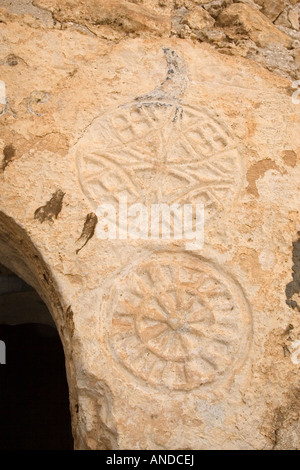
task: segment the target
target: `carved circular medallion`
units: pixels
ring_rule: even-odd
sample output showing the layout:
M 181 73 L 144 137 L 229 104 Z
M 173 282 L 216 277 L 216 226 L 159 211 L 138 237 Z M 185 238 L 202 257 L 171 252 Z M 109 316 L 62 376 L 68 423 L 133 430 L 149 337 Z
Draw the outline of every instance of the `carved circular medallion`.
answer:
M 240 290 L 229 277 L 211 265 L 190 254 L 163 252 L 152 256 L 128 269 L 114 280 L 104 303 L 101 318 L 105 318 L 103 334 L 107 339 L 110 352 L 115 361 L 136 376 L 150 384 L 176 390 L 188 390 L 216 381 L 234 373 L 243 362 L 247 354 L 251 333 L 251 318 L 246 302 Z
M 147 205 L 157 203 L 204 204 L 206 222 L 211 217 L 230 207 L 239 190 L 241 178 L 241 160 L 234 141 L 229 130 L 205 109 L 165 102 L 134 103 L 121 107 L 96 119 L 87 130 L 75 147 L 79 178 L 82 190 L 95 210 L 102 202 L 118 204 L 120 196 L 126 196 L 129 204 L 139 202 Z

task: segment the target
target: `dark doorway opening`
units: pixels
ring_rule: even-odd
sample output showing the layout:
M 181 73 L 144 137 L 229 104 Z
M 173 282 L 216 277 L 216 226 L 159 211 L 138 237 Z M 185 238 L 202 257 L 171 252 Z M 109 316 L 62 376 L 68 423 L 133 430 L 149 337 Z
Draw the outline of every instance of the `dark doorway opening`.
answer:
M 6 353 L 6 364 L 0 364 L 0 450 L 73 450 L 73 443 L 69 405 L 69 397 L 66 376 L 64 352 L 58 333 L 49 311 L 36 292 L 11 273 L 0 268 L 0 287 L 2 275 L 2 292 L 0 288 L 0 339 L 5 343 Z

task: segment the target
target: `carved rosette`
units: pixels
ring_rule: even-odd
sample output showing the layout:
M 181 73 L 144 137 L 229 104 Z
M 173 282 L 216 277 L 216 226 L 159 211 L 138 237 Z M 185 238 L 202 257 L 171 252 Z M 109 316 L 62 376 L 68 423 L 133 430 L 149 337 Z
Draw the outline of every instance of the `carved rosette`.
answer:
M 126 268 L 112 280 L 103 298 L 101 309 L 102 336 L 108 352 L 119 367 L 142 383 L 171 390 L 186 391 L 214 384 L 233 376 L 247 357 L 251 336 L 251 321 L 249 309 L 239 286 L 219 268 L 196 256 L 171 250 L 155 253 L 155 249 L 148 259 L 139 261 Z M 128 205 L 142 202 L 149 210 L 152 204 L 204 204 L 205 225 L 228 211 L 239 194 L 243 173 L 242 160 L 231 132 L 219 119 L 204 107 L 195 107 L 184 103 L 181 99 L 189 83 L 184 62 L 174 51 L 164 48 L 168 69 L 167 77 L 158 88 L 128 104 L 121 106 L 95 119 L 73 149 L 81 188 L 95 211 L 102 204 L 113 204 L 117 210 L 120 200 L 126 196 Z
M 234 374 L 244 361 L 247 355 L 251 334 L 251 319 L 247 304 L 239 287 L 219 269 L 193 255 L 181 253 L 161 252 L 135 264 L 116 277 L 102 306 L 103 334 L 107 341 L 108 348 L 116 363 L 139 379 L 149 384 L 174 390 L 189 390 L 219 381 Z
M 240 156 L 229 130 L 205 109 L 171 103 L 153 102 L 155 103 L 134 103 L 117 109 L 95 120 L 84 136 L 76 146 L 76 155 L 79 179 L 82 189 L 95 211 L 101 203 L 110 203 L 117 206 L 121 196 L 126 196 L 128 204 L 143 203 L 148 207 L 155 203 L 204 204 L 206 222 L 230 208 L 240 189 L 242 168 Z

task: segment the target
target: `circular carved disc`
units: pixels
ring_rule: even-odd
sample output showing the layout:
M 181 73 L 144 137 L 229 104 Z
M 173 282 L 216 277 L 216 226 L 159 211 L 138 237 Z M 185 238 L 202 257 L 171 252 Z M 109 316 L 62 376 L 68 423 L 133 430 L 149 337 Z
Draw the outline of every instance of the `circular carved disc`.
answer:
M 134 375 L 155 386 L 163 386 L 175 390 L 190 390 L 205 384 L 214 382 L 234 373 L 243 362 L 247 354 L 251 333 L 251 320 L 246 302 L 240 290 L 230 278 L 211 265 L 190 254 L 162 252 L 138 263 L 115 279 L 109 290 L 108 300 L 104 302 L 102 316 L 106 325 L 104 334 L 108 340 L 108 348 L 115 361 Z
M 181 106 L 170 103 L 148 103 L 138 104 L 134 103 L 114 110 L 96 119 L 91 125 L 75 147 L 79 178 L 83 192 L 95 209 L 104 202 L 117 204 L 121 195 L 126 195 L 129 204 L 140 202 L 148 206 L 153 203 L 176 203 L 204 204 L 206 220 L 229 207 L 238 193 L 241 179 L 241 161 L 233 139 L 228 129 L 211 115 L 205 108 L 197 108 L 185 105 Z

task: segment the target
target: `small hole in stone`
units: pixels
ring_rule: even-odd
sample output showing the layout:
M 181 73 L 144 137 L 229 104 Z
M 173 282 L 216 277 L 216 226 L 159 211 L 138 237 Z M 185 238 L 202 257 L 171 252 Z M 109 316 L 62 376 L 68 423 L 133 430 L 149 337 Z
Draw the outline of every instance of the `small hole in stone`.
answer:
M 12 67 L 18 65 L 18 59 L 15 55 L 11 55 L 9 56 L 8 56 L 6 61 L 7 65 L 11 66 Z

